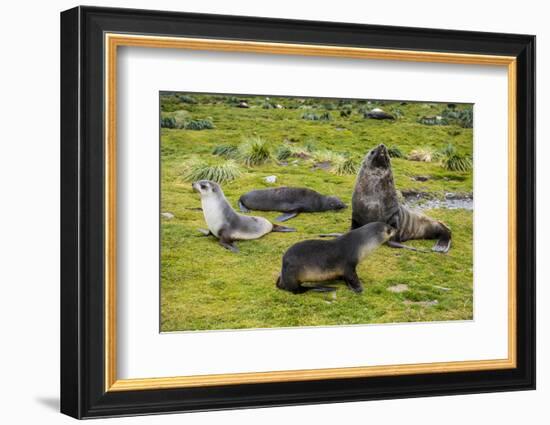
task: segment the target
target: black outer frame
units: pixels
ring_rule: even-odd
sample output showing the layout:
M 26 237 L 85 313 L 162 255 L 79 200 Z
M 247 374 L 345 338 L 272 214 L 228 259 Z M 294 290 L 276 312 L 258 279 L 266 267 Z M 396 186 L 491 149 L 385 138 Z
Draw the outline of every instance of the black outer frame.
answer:
M 535 36 L 397 27 L 153 11 L 87 7 L 78 7 L 61 13 L 61 412 L 79 418 L 304 404 L 535 389 Z M 103 37 L 105 32 L 111 32 L 326 45 L 517 56 L 517 368 L 508 370 L 442 373 L 379 377 L 156 390 L 113 392 L 104 391 L 104 118 L 104 52 Z

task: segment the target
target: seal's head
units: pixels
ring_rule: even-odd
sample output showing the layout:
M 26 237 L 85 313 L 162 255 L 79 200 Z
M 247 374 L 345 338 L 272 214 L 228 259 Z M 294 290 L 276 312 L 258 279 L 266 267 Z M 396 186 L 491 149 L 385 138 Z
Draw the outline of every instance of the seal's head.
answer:
M 386 243 L 394 237 L 397 231 L 395 228 L 383 222 L 377 221 L 362 226 L 352 231 L 353 232 L 357 232 L 357 234 L 361 235 L 361 240 L 364 241 L 359 252 L 359 257 L 360 261 L 381 245 Z
M 347 205 L 337 197 L 335 196 L 327 196 L 324 201 L 324 207 L 328 210 L 338 210 L 342 209 L 347 208 Z
M 206 180 L 198 180 L 200 181 L 193 182 L 192 185 L 193 190 L 199 193 L 202 199 L 203 198 L 215 196 L 218 196 L 223 193 L 220 186 L 216 183 L 212 181 Z
M 369 152 L 365 157 L 364 161 L 364 165 L 369 169 L 373 169 L 377 168 L 386 169 L 390 168 L 390 157 L 387 148 L 384 144 L 380 144 Z
M 397 232 L 397 229 L 390 225 L 386 223 L 382 222 L 375 222 L 365 225 L 360 228 L 364 233 L 368 231 L 371 236 L 375 236 L 373 241 L 378 244 L 382 244 L 386 242 L 395 236 Z

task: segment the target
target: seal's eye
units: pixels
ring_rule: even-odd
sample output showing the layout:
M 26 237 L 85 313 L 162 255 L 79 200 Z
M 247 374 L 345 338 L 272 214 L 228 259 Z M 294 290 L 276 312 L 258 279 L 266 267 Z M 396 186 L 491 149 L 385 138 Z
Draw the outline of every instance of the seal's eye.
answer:
M 206 190 L 208 186 L 206 184 L 202 184 L 200 185 L 202 190 Z

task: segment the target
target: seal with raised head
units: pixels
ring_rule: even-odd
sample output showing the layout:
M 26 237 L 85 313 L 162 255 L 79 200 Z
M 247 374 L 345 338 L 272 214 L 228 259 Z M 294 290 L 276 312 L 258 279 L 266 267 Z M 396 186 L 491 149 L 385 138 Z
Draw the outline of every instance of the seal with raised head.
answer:
M 239 206 L 242 212 L 249 212 L 250 210 L 271 211 L 277 211 L 285 213 L 274 220 L 281 222 L 290 219 L 303 212 L 321 212 L 346 208 L 345 203 L 335 196 L 329 196 L 323 195 L 311 189 L 298 187 L 280 187 L 276 188 L 253 190 L 241 196 L 239 200 Z
M 276 283 L 278 288 L 297 294 L 312 290 L 330 291 L 336 288 L 324 286 L 303 287 L 301 283 L 312 282 L 318 282 L 339 279 L 343 279 L 349 288 L 358 294 L 364 290 L 356 271 L 357 265 L 374 250 L 394 236 L 396 230 L 387 224 L 379 222 L 369 224 L 348 232 L 334 239 L 328 240 L 307 240 L 297 243 L 289 248 L 285 253 L 282 260 L 282 269 Z
M 260 238 L 266 234 L 272 232 L 293 232 L 295 229 L 283 226 L 275 225 L 263 217 L 247 216 L 242 215 L 235 212 L 226 199 L 221 188 L 217 183 L 206 180 L 202 180 L 192 183 L 192 188 L 200 194 L 203 214 L 209 230 L 200 230 L 203 234 L 207 235 L 211 234 L 218 238 L 221 246 L 234 252 L 238 252 L 237 248 L 233 243 L 237 240 L 250 240 Z
M 451 230 L 443 223 L 411 209 L 400 203 L 395 188 L 390 158 L 386 146 L 382 144 L 371 150 L 365 157 L 358 175 L 352 198 L 352 229 L 357 228 L 372 222 L 384 222 L 397 229 L 396 234 L 387 245 L 403 248 L 411 248 L 399 243 L 413 239 L 437 239 L 437 243 L 433 246 L 433 251 L 446 253 L 451 247 Z

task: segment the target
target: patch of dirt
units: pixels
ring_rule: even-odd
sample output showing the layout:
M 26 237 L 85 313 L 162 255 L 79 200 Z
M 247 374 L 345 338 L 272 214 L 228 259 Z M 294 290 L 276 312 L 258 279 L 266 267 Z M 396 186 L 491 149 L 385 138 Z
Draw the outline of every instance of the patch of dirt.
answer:
M 391 292 L 396 293 L 401 293 L 409 290 L 409 289 L 408 285 L 404 284 L 397 284 L 386 288 L 386 289 Z
M 473 210 L 473 195 L 470 193 L 453 193 L 451 192 L 445 193 L 443 198 L 438 198 L 432 193 L 410 190 L 406 190 L 401 192 L 405 203 L 407 206 L 420 209 L 433 209 L 440 208 Z
M 330 161 L 323 161 L 321 162 L 315 163 L 312 168 L 314 170 L 322 169 L 323 170 L 328 170 L 330 169 L 332 164 L 331 163 Z

